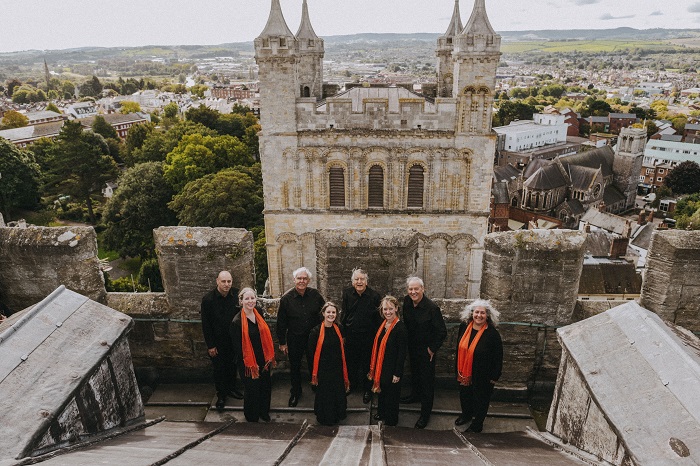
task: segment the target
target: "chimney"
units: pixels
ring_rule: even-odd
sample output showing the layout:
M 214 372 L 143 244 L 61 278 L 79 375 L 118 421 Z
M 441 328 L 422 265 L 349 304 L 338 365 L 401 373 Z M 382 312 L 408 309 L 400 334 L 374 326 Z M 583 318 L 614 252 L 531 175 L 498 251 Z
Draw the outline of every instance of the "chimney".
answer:
M 590 233 L 591 232 L 591 228 L 589 223 L 588 222 L 584 222 L 584 230 L 586 233 Z
M 653 223 L 654 212 L 652 211 L 650 211 L 647 217 L 647 222 L 649 223 Z
M 610 258 L 617 259 L 625 256 L 626 254 L 629 243 L 629 237 L 622 237 L 616 236 L 611 240 L 610 254 Z
M 598 206 L 598 210 L 601 212 L 605 212 L 606 205 L 605 204 L 602 200 Z
M 645 225 L 647 223 L 646 218 L 646 212 L 643 208 L 642 210 L 640 210 L 638 218 L 638 224 L 641 226 Z

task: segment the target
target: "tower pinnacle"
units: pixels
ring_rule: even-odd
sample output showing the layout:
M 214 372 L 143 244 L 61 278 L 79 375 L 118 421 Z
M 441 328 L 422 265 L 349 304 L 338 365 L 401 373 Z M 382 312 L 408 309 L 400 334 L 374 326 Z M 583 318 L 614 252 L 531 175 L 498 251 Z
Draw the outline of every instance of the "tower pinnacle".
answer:
M 293 34 L 287 25 L 282 12 L 280 2 L 279 0 L 271 0 L 271 11 L 266 25 L 263 31 L 260 35 L 261 37 L 268 36 L 293 36 Z
M 459 8 L 459 0 L 455 0 L 455 4 L 453 13 L 451 21 L 447 30 L 444 35 L 446 37 L 453 37 L 461 33 L 463 29 L 463 25 Z
M 302 11 L 302 16 L 300 25 L 298 30 L 296 34 L 297 39 L 318 39 L 318 37 L 313 29 L 309 16 L 308 9 L 307 0 L 303 0 Z

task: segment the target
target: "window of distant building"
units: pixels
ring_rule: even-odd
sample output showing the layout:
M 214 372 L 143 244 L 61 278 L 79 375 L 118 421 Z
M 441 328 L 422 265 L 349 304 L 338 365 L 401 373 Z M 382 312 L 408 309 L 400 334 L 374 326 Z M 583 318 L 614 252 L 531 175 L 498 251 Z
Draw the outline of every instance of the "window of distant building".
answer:
M 384 172 L 382 167 L 378 165 L 374 165 L 369 169 L 368 184 L 368 207 L 380 208 L 384 207 Z
M 345 181 L 344 177 L 345 175 L 343 167 L 331 167 L 329 171 L 329 191 L 330 207 L 345 207 Z
M 657 177 L 657 182 L 661 182 L 663 181 L 662 177 Z
M 424 203 L 424 170 L 422 166 L 416 164 L 409 168 L 408 186 L 407 207 L 412 208 L 422 208 Z
M 279 46 L 282 47 L 286 47 L 286 39 L 281 37 L 280 36 L 279 42 Z

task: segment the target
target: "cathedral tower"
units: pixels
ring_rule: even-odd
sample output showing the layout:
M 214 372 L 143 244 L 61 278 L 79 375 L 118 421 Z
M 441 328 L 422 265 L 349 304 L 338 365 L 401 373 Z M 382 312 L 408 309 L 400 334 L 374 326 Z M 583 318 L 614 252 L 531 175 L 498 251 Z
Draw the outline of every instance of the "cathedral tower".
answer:
M 453 80 L 454 64 L 453 59 L 454 43 L 455 37 L 462 32 L 463 26 L 459 9 L 459 0 L 455 0 L 453 15 L 446 33 L 438 38 L 438 44 L 436 52 L 438 59 L 438 66 L 437 70 L 438 78 L 438 97 L 452 97 L 454 78 Z
M 289 29 L 283 16 L 279 0 L 272 0 L 270 14 L 266 25 L 262 33 L 254 40 L 255 56 L 259 68 L 261 115 L 260 119 L 264 135 L 279 133 L 287 133 L 296 131 L 295 112 L 296 99 L 300 94 L 300 89 L 297 83 L 297 70 L 299 62 L 299 45 L 294 35 Z
M 629 127 L 621 129 L 613 161 L 614 184 L 622 191 L 626 198 L 626 208 L 630 208 L 635 206 L 637 187 L 642 168 L 647 132 L 645 128 L 637 128 Z
M 323 80 L 323 71 L 324 41 L 317 36 L 312 27 L 309 17 L 307 1 L 303 0 L 301 23 L 297 32 L 296 36 L 299 46 L 299 50 L 300 60 L 298 70 L 298 77 L 301 97 L 316 97 L 318 101 L 322 98 Z
M 458 119 L 456 129 L 458 133 L 477 134 L 491 134 L 491 120 L 496 80 L 496 72 L 501 53 L 500 52 L 501 37 L 494 31 L 487 17 L 485 6 L 485 0 L 475 0 L 474 8 L 468 22 L 459 35 L 455 37 L 454 60 L 454 73 L 453 96 L 459 99 L 458 104 Z

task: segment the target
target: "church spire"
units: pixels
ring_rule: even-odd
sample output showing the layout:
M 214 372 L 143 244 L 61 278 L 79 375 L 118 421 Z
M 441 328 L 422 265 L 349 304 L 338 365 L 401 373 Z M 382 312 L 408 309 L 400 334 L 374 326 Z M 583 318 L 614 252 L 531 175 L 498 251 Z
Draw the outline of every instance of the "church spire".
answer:
M 453 13 L 451 21 L 447 30 L 444 36 L 447 37 L 453 37 L 461 33 L 463 25 L 459 8 L 459 0 L 455 0 L 455 4 Z
M 462 34 L 479 35 L 496 35 L 496 34 L 489 21 L 485 7 L 485 0 L 475 0 L 474 7 L 471 15 L 467 24 L 463 29 Z
M 298 30 L 296 34 L 297 39 L 318 39 L 318 37 L 313 29 L 309 16 L 308 9 L 307 0 L 303 0 L 302 11 L 302 16 L 300 25 Z
M 279 0 L 272 0 L 270 14 L 266 25 L 263 31 L 260 35 L 261 37 L 268 36 L 275 36 L 280 37 L 289 36 L 293 36 L 293 34 L 287 25 L 282 12 L 280 2 Z

